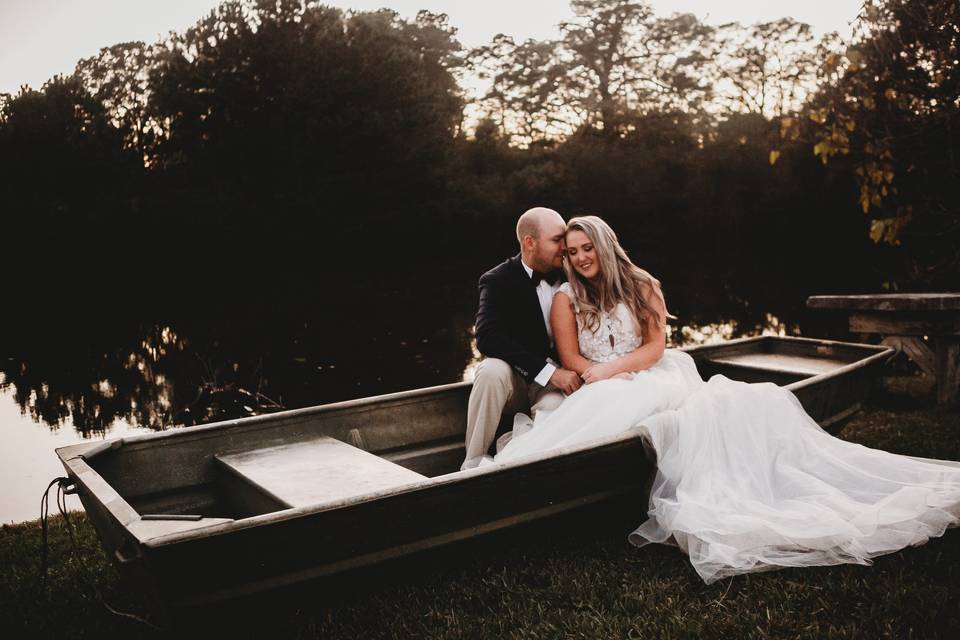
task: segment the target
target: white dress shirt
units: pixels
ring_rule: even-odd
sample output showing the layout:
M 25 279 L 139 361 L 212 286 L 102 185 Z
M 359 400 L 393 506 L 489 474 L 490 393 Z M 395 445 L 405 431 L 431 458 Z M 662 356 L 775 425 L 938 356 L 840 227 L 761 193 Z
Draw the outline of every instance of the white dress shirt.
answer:
M 541 280 L 537 285 L 536 290 L 544 321 L 546 330 L 552 347 L 553 345 L 553 338 L 552 329 L 550 325 L 549 319 L 553 298 L 560 286 L 560 281 L 551 284 L 545 280 Z M 558 367 L 549 357 L 546 364 L 540 372 L 535 376 L 534 381 L 540 385 L 546 387 L 550 379 Z M 530 267 L 521 259 L 521 263 L 528 276 L 532 279 L 534 270 Z

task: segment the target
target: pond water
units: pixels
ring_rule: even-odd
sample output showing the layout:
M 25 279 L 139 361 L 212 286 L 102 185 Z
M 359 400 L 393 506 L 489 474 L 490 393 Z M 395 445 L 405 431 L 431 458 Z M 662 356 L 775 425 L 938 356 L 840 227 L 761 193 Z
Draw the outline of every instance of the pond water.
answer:
M 20 322 L 0 339 L 0 523 L 38 518 L 41 493 L 50 480 L 64 473 L 53 449 L 72 443 L 177 428 L 224 419 L 471 379 L 478 357 L 471 330 L 476 307 L 476 275 L 460 272 L 428 286 L 415 277 L 386 288 L 375 276 L 341 280 L 335 294 L 313 292 L 294 302 L 267 299 L 254 303 L 239 299 L 233 305 L 181 306 L 162 317 L 141 318 L 128 309 L 128 313 L 67 314 L 56 322 Z M 669 308 L 680 319 L 671 326 L 670 345 L 681 346 L 762 334 L 845 337 L 834 319 L 813 317 L 802 309 L 808 291 L 796 286 L 770 287 L 768 296 L 748 298 L 693 275 L 667 291 Z

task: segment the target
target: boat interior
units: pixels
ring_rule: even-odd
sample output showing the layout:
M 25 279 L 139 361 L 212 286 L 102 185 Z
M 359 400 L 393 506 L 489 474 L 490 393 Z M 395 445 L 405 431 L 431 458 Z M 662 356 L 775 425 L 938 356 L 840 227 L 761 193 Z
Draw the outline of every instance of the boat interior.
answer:
M 732 379 L 747 382 L 773 382 L 783 387 L 818 375 L 830 373 L 875 354 L 878 349 L 868 346 L 828 341 L 766 336 L 756 339 L 696 347 L 687 350 L 697 363 L 698 371 L 705 380 L 719 373 Z
M 79 451 L 89 466 L 136 512 L 143 537 L 309 506 L 335 505 L 349 500 L 458 474 L 464 451 L 463 436 L 470 383 L 460 383 L 277 413 L 113 441 Z M 800 339 L 760 338 L 688 349 L 705 379 L 717 373 L 748 382 L 767 381 L 786 386 L 829 373 L 875 353 L 853 345 Z

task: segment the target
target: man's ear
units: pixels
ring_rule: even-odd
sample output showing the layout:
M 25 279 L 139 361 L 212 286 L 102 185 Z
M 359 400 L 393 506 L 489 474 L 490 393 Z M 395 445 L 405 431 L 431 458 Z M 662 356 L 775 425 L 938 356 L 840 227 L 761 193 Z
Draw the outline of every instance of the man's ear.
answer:
M 532 235 L 525 235 L 522 240 L 522 247 L 528 251 L 532 250 L 535 246 L 536 242 Z

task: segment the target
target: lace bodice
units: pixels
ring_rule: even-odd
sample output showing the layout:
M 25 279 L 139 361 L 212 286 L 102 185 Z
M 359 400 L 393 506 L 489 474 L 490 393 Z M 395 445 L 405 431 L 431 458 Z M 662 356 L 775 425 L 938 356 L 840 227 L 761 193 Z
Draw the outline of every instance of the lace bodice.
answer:
M 577 313 L 578 340 L 580 353 L 586 358 L 595 362 L 608 362 L 624 355 L 640 347 L 643 341 L 637 331 L 631 315 L 625 304 L 620 303 L 610 312 L 600 312 L 600 324 L 595 333 L 585 326 L 579 312 L 579 307 L 570 283 L 563 283 L 557 293 L 562 292 L 570 298 Z

